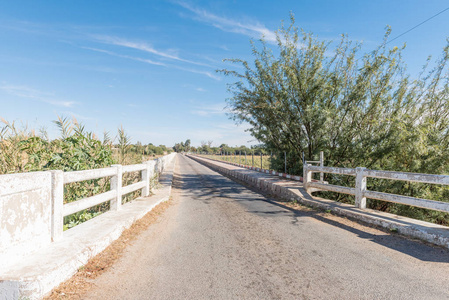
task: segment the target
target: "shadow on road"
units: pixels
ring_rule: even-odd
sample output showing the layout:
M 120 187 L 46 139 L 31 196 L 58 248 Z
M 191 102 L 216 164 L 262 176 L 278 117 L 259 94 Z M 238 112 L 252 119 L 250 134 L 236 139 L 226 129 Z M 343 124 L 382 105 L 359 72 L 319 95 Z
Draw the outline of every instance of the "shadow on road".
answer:
M 431 246 L 420 241 L 411 240 L 393 233 L 387 232 L 382 228 L 378 229 L 386 233 L 383 235 L 374 234 L 346 225 L 347 221 L 340 217 L 329 219 L 321 211 L 315 210 L 305 211 L 296 209 L 283 204 L 253 187 L 249 186 L 245 183 L 238 181 L 225 175 L 213 174 L 175 174 L 174 175 L 173 187 L 191 195 L 195 199 L 209 205 L 213 201 L 220 201 L 228 199 L 237 202 L 246 208 L 251 207 L 250 202 L 261 201 L 271 204 L 271 206 L 256 206 L 262 208 L 259 210 L 247 210 L 248 213 L 255 214 L 264 217 L 270 217 L 291 218 L 291 222 L 292 230 L 297 230 L 301 218 L 308 217 L 313 218 L 317 220 L 340 228 L 357 235 L 358 237 L 408 255 L 422 261 L 449 263 L 449 250 L 435 246 Z M 193 166 L 199 162 L 188 161 Z M 248 190 L 254 192 L 249 194 Z M 341 222 L 337 219 L 341 218 Z
M 330 219 L 325 217 L 322 212 L 317 211 L 303 212 L 269 199 L 264 200 L 289 211 L 293 214 L 295 218 L 305 217 L 311 217 L 322 222 L 341 228 L 355 234 L 360 238 L 365 239 L 388 248 L 395 250 L 413 257 L 422 261 L 449 263 L 449 251 L 441 247 L 433 246 L 425 244 L 423 242 L 416 240 L 411 240 L 393 233 L 386 232 L 383 228 L 378 228 L 379 230 L 384 231 L 385 235 L 372 234 L 368 232 L 347 225 L 334 219 Z

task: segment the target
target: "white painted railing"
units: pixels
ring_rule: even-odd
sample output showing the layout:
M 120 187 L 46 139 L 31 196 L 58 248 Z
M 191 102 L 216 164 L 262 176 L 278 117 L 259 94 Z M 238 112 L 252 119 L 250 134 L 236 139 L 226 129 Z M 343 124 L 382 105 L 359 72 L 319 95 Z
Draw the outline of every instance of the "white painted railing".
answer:
M 110 201 L 110 210 L 120 210 L 122 205 L 122 196 L 141 189 L 141 194 L 144 198 L 150 194 L 150 182 L 155 173 L 162 172 L 167 162 L 171 160 L 174 154 L 160 158 L 140 164 L 128 165 L 112 165 L 111 167 L 99 169 L 68 172 L 58 171 L 52 171 L 52 200 L 53 204 L 52 225 L 52 237 L 53 241 L 60 239 L 63 233 L 63 218 L 67 216 L 100 204 L 105 202 Z M 105 178 L 106 177 L 111 177 L 110 186 L 110 190 L 106 192 L 67 203 L 63 204 L 64 190 L 65 184 L 95 179 Z M 126 186 L 122 186 L 122 182 L 123 174 L 132 172 L 141 172 L 141 181 Z
M 444 202 L 424 199 L 388 193 L 367 190 L 367 178 L 374 178 L 433 184 L 445 185 L 449 185 L 449 175 L 437 175 L 414 173 L 386 171 L 372 170 L 359 167 L 354 169 L 348 168 L 341 168 L 318 166 L 313 166 L 307 163 L 304 166 L 304 186 L 309 194 L 318 191 L 328 191 L 347 194 L 355 196 L 355 206 L 359 208 L 366 208 L 366 199 L 368 198 L 397 203 L 445 212 L 449 212 L 449 202 Z M 321 182 L 313 182 L 312 177 L 313 173 L 326 173 L 356 176 L 355 188 L 332 185 Z
M 53 171 L 7 174 L 0 175 L 0 270 L 4 262 L 14 260 L 47 246 L 63 237 L 63 223 L 64 217 L 102 203 L 110 201 L 110 210 L 120 210 L 122 206 L 122 196 L 137 190 L 142 190 L 142 196 L 148 196 L 151 188 L 150 183 L 153 176 L 162 172 L 167 164 L 172 162 L 176 154 L 173 153 L 146 163 L 126 166 L 116 165 L 106 168 L 71 172 Z M 64 204 L 64 185 L 93 179 L 106 178 L 110 178 L 110 190 L 103 193 Z M 122 187 L 122 175 L 129 172 L 141 172 L 141 181 Z

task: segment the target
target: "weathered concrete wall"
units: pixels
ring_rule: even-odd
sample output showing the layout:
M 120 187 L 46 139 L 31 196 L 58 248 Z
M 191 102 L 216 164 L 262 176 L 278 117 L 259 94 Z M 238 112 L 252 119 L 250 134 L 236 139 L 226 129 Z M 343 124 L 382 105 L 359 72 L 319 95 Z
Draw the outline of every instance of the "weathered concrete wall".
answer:
M 32 173 L 0 175 L 0 270 L 5 263 L 43 247 L 51 243 L 51 214 L 52 210 L 51 195 L 51 172 L 36 172 Z
M 63 205 L 63 184 L 67 183 L 107 176 L 111 176 L 110 168 L 73 172 L 51 171 L 0 175 L 0 274 L 2 269 L 27 255 L 51 244 L 51 242 L 62 238 L 63 221 L 64 211 L 73 206 L 82 204 L 82 200 Z M 142 182 L 123 188 L 123 192 L 129 190 L 142 189 L 142 196 L 148 196 L 150 189 L 150 180 L 155 172 L 160 173 L 174 158 L 176 154 L 170 154 L 156 160 L 137 165 L 123 166 L 126 172 L 137 170 L 142 170 Z M 122 194 L 121 189 L 117 193 L 117 198 L 121 200 Z M 103 202 L 111 200 L 106 198 Z M 73 213 L 86 207 L 82 207 Z M 57 172 L 61 174 L 51 174 Z
M 392 230 L 409 237 L 415 238 L 441 246 L 449 248 L 449 232 L 448 227 L 430 223 L 370 209 L 361 209 L 349 204 L 341 203 L 335 201 L 314 197 L 307 193 L 302 184 L 294 181 L 280 180 L 278 178 L 266 176 L 262 173 L 258 173 L 233 165 L 223 162 L 216 161 L 206 158 L 189 155 L 189 157 L 225 175 L 236 178 L 256 188 L 282 198 L 286 200 L 295 201 L 308 206 L 313 207 L 332 212 L 336 214 L 366 223 Z
M 0 300 L 19 299 L 40 299 L 53 288 L 74 274 L 78 268 L 113 242 L 127 228 L 162 201 L 168 200 L 170 194 L 175 155 L 174 153 L 140 165 L 124 166 L 120 166 L 120 173 L 141 170 L 143 182 L 138 184 L 143 196 L 140 200 L 127 203 L 119 210 L 111 210 L 91 220 L 62 233 L 62 217 L 64 213 L 63 196 L 63 182 L 71 182 L 111 175 L 110 168 L 77 172 L 50 171 L 46 172 L 35 172 L 22 174 L 0 175 Z M 154 173 L 166 169 L 171 174 L 164 174 L 152 197 L 148 197 L 151 179 Z M 61 230 L 61 236 L 57 239 L 52 238 L 52 223 L 59 223 L 57 228 Z

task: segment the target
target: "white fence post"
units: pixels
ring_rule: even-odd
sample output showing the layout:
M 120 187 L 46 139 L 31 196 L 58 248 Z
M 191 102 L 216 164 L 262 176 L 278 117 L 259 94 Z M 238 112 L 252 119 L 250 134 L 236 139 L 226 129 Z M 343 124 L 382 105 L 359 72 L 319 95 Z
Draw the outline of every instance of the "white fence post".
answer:
M 122 205 L 122 165 L 118 164 L 117 165 L 113 165 L 110 167 L 115 167 L 117 170 L 116 175 L 112 176 L 111 179 L 110 186 L 111 184 L 111 190 L 116 190 L 117 194 L 115 198 L 110 201 L 110 209 L 113 210 L 120 210 Z
M 323 151 L 320 151 L 320 167 L 324 167 L 324 155 Z M 324 181 L 324 173 L 322 172 L 320 172 L 320 182 L 323 183 Z
M 157 169 L 158 177 L 159 177 L 162 171 L 162 160 L 163 159 L 159 158 L 157 160 Z M 204 153 L 203 154 L 204 156 Z
M 52 178 L 52 210 L 51 231 L 52 241 L 54 242 L 61 239 L 63 235 L 63 204 L 64 198 L 63 200 L 64 194 L 64 172 L 61 170 L 51 170 Z
M 166 164 L 166 158 L 165 156 L 161 158 L 161 162 L 162 161 L 160 173 L 161 173 L 165 170 Z
M 303 166 L 303 186 L 305 187 L 306 191 L 306 192 L 310 194 L 309 190 L 308 185 L 311 181 L 312 179 L 312 172 L 308 170 L 308 166 L 309 166 L 305 160 L 305 162 Z
M 145 186 L 142 188 L 141 193 L 142 197 L 148 197 L 150 192 L 150 166 L 149 162 L 147 162 L 145 163 L 146 167 L 143 171 L 142 169 L 141 178 L 142 176 L 142 181 L 145 182 Z
M 356 175 L 355 196 L 355 206 L 362 209 L 366 208 L 366 199 L 365 195 L 367 179 L 364 175 L 364 171 L 367 169 L 362 167 L 357 167 L 356 170 Z
M 152 184 L 151 180 L 153 179 L 154 175 L 156 162 L 153 160 L 148 162 L 149 166 L 149 175 L 148 173 L 149 179 L 149 191 L 151 194 L 151 192 L 154 187 Z

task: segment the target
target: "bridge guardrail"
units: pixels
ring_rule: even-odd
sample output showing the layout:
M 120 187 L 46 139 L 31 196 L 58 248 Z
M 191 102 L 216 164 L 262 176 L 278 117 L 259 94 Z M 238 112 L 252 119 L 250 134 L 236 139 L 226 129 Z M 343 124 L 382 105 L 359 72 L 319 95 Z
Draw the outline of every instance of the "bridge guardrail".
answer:
M 375 178 L 393 180 L 444 185 L 449 185 L 449 175 L 433 175 L 429 174 L 413 173 L 390 171 L 372 170 L 360 167 L 354 169 L 318 166 L 313 166 L 307 163 L 304 166 L 304 184 L 306 191 L 310 194 L 317 191 L 329 191 L 347 194 L 355 196 L 355 206 L 362 209 L 366 208 L 366 200 L 367 198 L 402 204 L 440 211 L 449 212 L 449 202 L 444 202 L 394 194 L 367 190 L 367 178 Z M 355 188 L 327 184 L 319 182 L 312 182 L 312 173 L 327 173 L 356 176 Z
M 89 170 L 66 172 L 58 170 L 39 172 L 8 174 L 0 175 L 0 270 L 3 263 L 17 258 L 44 247 L 55 241 L 59 240 L 63 237 L 64 217 L 105 202 L 110 201 L 110 210 L 120 210 L 122 205 L 122 196 L 140 189 L 143 196 L 148 196 L 150 192 L 150 181 L 154 174 L 162 172 L 167 164 L 171 162 L 176 154 L 172 154 L 140 164 L 121 166 L 123 165 L 115 165 L 105 168 Z M 64 185 L 77 182 L 110 177 L 110 190 L 105 192 L 64 204 Z M 141 172 L 141 181 L 122 187 L 122 175 L 129 172 Z
M 140 164 L 126 165 L 112 165 L 111 167 L 91 170 L 87 170 L 67 172 L 57 170 L 51 171 L 53 179 L 52 196 L 53 207 L 52 238 L 53 241 L 60 239 L 63 233 L 63 218 L 67 216 L 100 204 L 110 200 L 110 210 L 120 210 L 122 205 L 122 196 L 140 189 L 143 197 L 148 196 L 150 192 L 150 181 L 153 176 L 155 171 L 159 173 L 163 171 L 166 161 L 166 156 L 158 159 Z M 111 177 L 110 190 L 106 192 L 67 203 L 63 204 L 64 190 L 64 185 L 70 183 L 78 182 L 87 180 L 104 178 Z M 122 186 L 122 174 L 141 171 L 141 181 L 126 186 Z

